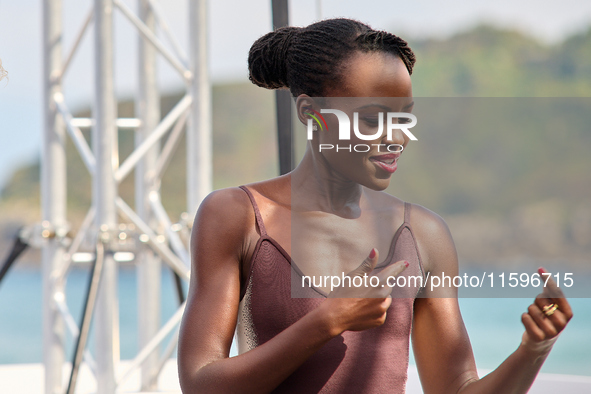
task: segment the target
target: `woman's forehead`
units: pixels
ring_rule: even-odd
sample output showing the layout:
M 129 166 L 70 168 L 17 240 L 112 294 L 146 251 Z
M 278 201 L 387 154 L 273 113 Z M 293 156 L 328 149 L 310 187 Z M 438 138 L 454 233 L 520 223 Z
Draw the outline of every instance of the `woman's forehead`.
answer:
M 341 76 L 339 85 L 329 89 L 329 96 L 336 97 L 412 97 L 412 86 L 410 76 L 404 62 L 397 56 L 384 52 L 357 52 L 344 62 L 341 69 Z

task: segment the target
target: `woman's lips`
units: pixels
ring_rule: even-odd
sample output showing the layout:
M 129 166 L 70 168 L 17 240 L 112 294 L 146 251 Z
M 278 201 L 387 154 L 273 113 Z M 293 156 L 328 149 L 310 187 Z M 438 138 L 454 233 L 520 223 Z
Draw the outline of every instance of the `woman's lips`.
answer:
M 369 160 L 373 162 L 376 166 L 390 173 L 394 173 L 397 168 L 397 160 L 401 154 L 389 153 L 391 154 L 386 154 L 375 156 L 370 157 Z

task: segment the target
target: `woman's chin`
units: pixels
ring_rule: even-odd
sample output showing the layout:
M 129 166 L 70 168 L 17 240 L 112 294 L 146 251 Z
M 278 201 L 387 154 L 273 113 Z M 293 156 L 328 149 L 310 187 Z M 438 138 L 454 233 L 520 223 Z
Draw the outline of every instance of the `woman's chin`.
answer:
M 382 191 L 388 188 L 391 179 L 389 176 L 388 178 L 380 179 L 372 179 L 368 182 L 364 183 L 363 186 L 376 191 Z

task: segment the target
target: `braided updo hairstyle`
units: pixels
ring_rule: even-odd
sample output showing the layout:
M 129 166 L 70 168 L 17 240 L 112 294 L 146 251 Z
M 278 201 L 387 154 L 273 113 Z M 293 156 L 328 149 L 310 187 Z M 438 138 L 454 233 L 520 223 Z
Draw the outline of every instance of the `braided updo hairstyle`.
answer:
M 339 18 L 320 21 L 303 28 L 297 27 L 284 27 L 260 37 L 251 47 L 248 60 L 249 66 L 249 78 L 254 84 L 269 89 L 289 88 L 294 97 L 304 94 L 314 97 L 321 97 L 326 95 L 327 90 L 338 85 L 342 76 L 343 62 L 355 52 L 385 52 L 399 57 L 404 63 L 410 75 L 415 61 L 415 55 L 405 40 L 385 31 L 377 31 L 362 23 L 351 19 Z

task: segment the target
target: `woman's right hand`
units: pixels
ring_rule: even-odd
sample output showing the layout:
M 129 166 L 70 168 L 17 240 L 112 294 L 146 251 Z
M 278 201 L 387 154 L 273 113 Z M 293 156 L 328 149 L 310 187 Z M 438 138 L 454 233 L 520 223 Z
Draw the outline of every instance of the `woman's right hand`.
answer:
M 343 281 L 342 285 L 330 292 L 327 299 L 321 306 L 329 320 L 331 326 L 337 335 L 347 330 L 354 331 L 360 331 L 380 326 L 384 323 L 387 311 L 392 302 L 391 294 L 392 288 L 387 285 L 387 279 L 398 275 L 408 267 L 408 261 L 399 261 L 385 268 L 378 273 L 374 273 L 374 269 L 378 261 L 379 254 L 375 247 L 366 259 L 356 268 L 345 276 L 351 278 L 352 287 Z M 354 283 L 361 283 L 361 286 L 355 286 Z M 359 277 L 358 281 L 354 281 L 355 277 Z M 373 276 L 378 278 L 370 280 Z

